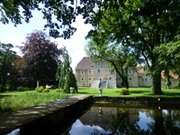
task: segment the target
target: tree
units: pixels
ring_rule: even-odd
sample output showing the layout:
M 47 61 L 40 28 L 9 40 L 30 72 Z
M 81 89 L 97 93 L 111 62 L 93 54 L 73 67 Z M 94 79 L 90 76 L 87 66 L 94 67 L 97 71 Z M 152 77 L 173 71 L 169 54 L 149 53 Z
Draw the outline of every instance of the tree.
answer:
M 40 82 L 40 85 L 53 84 L 55 84 L 55 78 L 57 67 L 58 59 L 60 54 L 60 50 L 58 49 L 56 44 L 50 41 L 46 35 L 42 32 L 34 32 L 27 36 L 25 44 L 23 48 L 22 49 L 24 56 L 25 61 L 27 65 L 27 69 L 33 78 L 37 83 L 37 86 Z
M 136 66 L 136 62 L 135 57 L 132 50 L 126 46 L 121 44 L 110 43 L 109 41 L 104 38 L 106 37 L 101 38 L 100 36 L 100 40 L 98 37 L 101 35 L 95 34 L 97 35 L 93 35 L 93 37 L 88 37 L 90 38 L 90 42 L 89 42 L 87 51 L 88 53 L 93 59 L 98 60 L 103 60 L 110 64 L 116 72 L 120 77 L 122 81 L 122 87 L 126 87 L 127 89 L 129 88 L 128 75 L 128 71 L 130 68 L 134 68 Z
M 43 17 L 47 22 L 44 27 L 49 30 L 49 34 L 54 37 L 61 37 L 68 38 L 74 33 L 76 29 L 75 28 L 71 26 L 71 23 L 75 21 L 75 17 L 77 13 L 77 1 L 71 0 L 44 0 L 2 0 L 4 1 L 0 1 L 0 21 L 5 24 L 11 22 L 15 24 L 15 26 L 24 22 L 24 21 L 28 23 L 31 18 L 33 17 L 32 12 L 33 10 L 37 10 L 42 13 Z
M 180 37 L 177 37 L 176 40 L 168 43 L 162 44 L 158 47 L 155 50 L 155 51 L 160 57 L 159 59 L 159 63 L 163 66 L 164 66 L 163 70 L 165 71 L 165 75 L 167 79 L 167 83 L 168 87 L 169 87 L 171 83 L 170 80 L 170 72 L 174 72 L 176 74 L 180 77 Z M 180 82 L 179 83 L 180 85 Z
M 92 34 L 99 32 L 104 34 L 106 38 L 112 42 L 123 43 L 123 42 L 127 43 L 129 47 L 133 48 L 139 56 L 143 56 L 148 66 L 152 76 L 153 82 L 153 90 L 154 94 L 162 94 L 161 87 L 161 72 L 165 65 L 159 64 L 160 55 L 154 50 L 162 44 L 167 43 L 173 41 L 179 32 L 180 26 L 178 20 L 180 11 L 179 5 L 180 5 L 179 1 L 173 0 L 145 0 L 147 1 L 142 0 L 138 0 L 110 1 L 106 0 L 101 2 L 100 7 L 96 8 L 96 12 L 91 12 L 86 15 L 86 21 L 92 24 L 95 29 L 88 34 L 94 35 Z
M 56 75 L 57 81 L 58 79 L 58 84 L 59 88 L 61 88 L 65 91 L 63 92 L 70 93 L 70 89 L 73 88 L 73 92 L 76 93 L 78 92 L 77 82 L 74 74 L 72 69 L 70 65 L 71 61 L 70 56 L 69 56 L 67 51 L 66 48 L 63 48 L 62 51 L 63 52 L 62 55 L 62 63 L 59 64 L 58 69 Z
M 3 91 L 8 88 L 7 87 L 11 88 L 13 87 L 12 82 L 15 80 L 12 80 L 12 79 L 14 75 L 14 62 L 16 58 L 16 54 L 13 50 L 12 52 L 13 45 L 12 44 L 8 44 L 0 43 L 0 91 Z

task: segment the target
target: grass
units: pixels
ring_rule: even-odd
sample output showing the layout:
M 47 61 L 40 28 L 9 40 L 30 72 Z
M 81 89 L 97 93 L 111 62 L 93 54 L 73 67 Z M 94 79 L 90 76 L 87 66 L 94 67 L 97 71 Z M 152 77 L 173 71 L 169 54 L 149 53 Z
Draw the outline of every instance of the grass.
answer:
M 45 103 L 53 101 L 57 99 L 61 99 L 65 97 L 66 96 L 68 96 L 62 92 L 58 90 L 50 90 L 50 92 L 45 93 L 47 92 L 40 93 L 34 90 L 32 91 L 16 92 L 12 92 L 0 93 L 0 111 L 16 111 L 25 108 L 38 105 L 41 104 L 45 104 Z
M 130 88 L 129 91 L 129 95 L 125 95 L 130 97 L 135 96 L 154 96 L 152 92 L 152 89 L 150 88 Z M 117 88 L 113 89 L 103 89 L 103 96 L 125 96 L 121 94 L 122 92 L 122 88 Z M 161 96 L 168 97 L 180 97 L 180 89 L 163 89 L 163 95 Z M 99 93 L 98 89 L 94 88 L 79 88 L 79 94 L 86 94 L 96 96 L 100 95 L 99 94 Z
M 45 103 L 53 101 L 57 99 L 61 99 L 67 96 L 71 96 L 73 94 L 64 94 L 61 90 L 55 89 L 54 90 L 50 90 L 50 92 L 44 92 L 40 93 L 34 90 L 21 92 L 12 92 L 0 93 L 0 111 L 16 111 L 25 108 L 38 105 L 41 104 L 45 104 Z M 129 95 L 122 95 L 122 89 L 120 88 L 117 88 L 113 89 L 103 89 L 103 96 L 121 96 L 132 97 L 137 96 L 157 97 L 153 95 L 152 92 L 151 88 L 130 88 L 129 91 Z M 180 89 L 164 89 L 163 92 L 163 97 L 171 98 L 180 97 Z M 79 92 L 78 95 L 83 94 L 97 96 L 100 94 L 99 93 L 98 89 L 94 88 L 79 88 Z

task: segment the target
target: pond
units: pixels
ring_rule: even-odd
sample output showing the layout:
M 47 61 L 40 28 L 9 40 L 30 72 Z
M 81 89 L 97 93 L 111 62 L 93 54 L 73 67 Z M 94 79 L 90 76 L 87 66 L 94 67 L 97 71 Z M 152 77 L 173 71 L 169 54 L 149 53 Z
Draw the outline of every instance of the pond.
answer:
M 156 109 L 141 108 L 115 107 L 103 107 L 98 105 L 98 106 L 94 105 L 84 114 L 79 118 L 75 120 L 74 121 L 68 129 L 63 133 L 59 133 L 59 135 L 180 135 L 180 110 L 162 109 L 159 107 Z M 15 135 L 20 134 L 18 129 L 8 134 L 11 135 Z

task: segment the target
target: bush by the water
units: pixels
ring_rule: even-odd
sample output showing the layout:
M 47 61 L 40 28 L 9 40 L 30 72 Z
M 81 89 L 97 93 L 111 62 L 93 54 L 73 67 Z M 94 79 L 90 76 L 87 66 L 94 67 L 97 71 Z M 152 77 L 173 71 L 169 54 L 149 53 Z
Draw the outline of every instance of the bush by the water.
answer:
M 122 89 L 121 94 L 124 95 L 129 95 L 129 90 L 127 89 Z
M 36 91 L 41 93 L 42 92 L 49 92 L 50 90 L 49 89 L 42 86 L 39 87 L 35 89 Z

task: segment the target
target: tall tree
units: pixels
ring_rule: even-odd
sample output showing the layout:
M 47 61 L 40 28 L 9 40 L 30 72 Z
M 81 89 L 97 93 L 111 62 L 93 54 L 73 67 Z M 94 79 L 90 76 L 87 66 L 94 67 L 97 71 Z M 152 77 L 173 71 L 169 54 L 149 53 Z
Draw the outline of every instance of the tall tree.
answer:
M 46 34 L 42 32 L 34 32 L 27 36 L 26 41 L 23 48 L 22 49 L 27 66 L 27 70 L 31 73 L 31 75 L 35 81 L 41 85 L 52 84 L 54 84 L 55 80 L 55 76 L 57 68 L 58 59 L 60 54 L 60 50 L 58 49 L 56 44 L 50 41 Z
M 62 60 L 61 58 L 62 63 L 59 64 L 58 69 L 56 75 L 57 81 L 58 79 L 58 84 L 59 88 L 61 88 L 65 91 L 63 92 L 70 93 L 70 89 L 72 88 L 74 93 L 77 93 L 78 91 L 77 82 L 74 74 L 72 69 L 70 65 L 71 64 L 71 60 L 69 55 L 65 47 L 64 49 L 63 47 L 62 52 L 63 52 L 62 55 Z
M 13 73 L 14 69 L 13 71 L 14 62 L 16 58 L 16 54 L 13 50 L 12 52 L 13 45 L 12 44 L 8 44 L 0 43 L 0 91 L 4 91 L 5 90 L 7 85 L 9 85 L 9 88 L 11 88 L 11 82 L 13 81 L 11 81 L 14 74 Z
M 87 51 L 90 56 L 94 59 L 99 60 L 103 60 L 110 64 L 122 80 L 122 87 L 126 87 L 127 89 L 129 88 L 128 75 L 128 71 L 136 66 L 136 62 L 134 54 L 132 50 L 126 46 L 121 44 L 111 43 L 103 37 L 102 39 L 97 38 L 101 35 L 97 35 L 97 34 L 92 37 L 88 37 L 90 38 L 90 42 L 89 42 Z
M 167 84 L 168 86 L 172 83 L 170 81 L 171 75 L 170 77 L 170 72 L 176 74 L 180 77 L 180 37 L 177 37 L 176 40 L 168 43 L 162 44 L 158 47 L 155 50 L 156 53 L 160 56 L 159 59 L 159 64 L 160 64 L 165 67 L 162 69 L 165 71 L 165 75 L 167 80 Z M 179 80 L 179 85 L 180 83 L 180 78 Z
M 174 40 L 179 33 L 180 27 L 178 19 L 180 12 L 179 4 L 180 6 L 180 1 L 172 0 L 149 0 L 143 1 L 145 0 L 140 0 L 134 1 L 136 0 L 110 1 L 106 0 L 101 2 L 99 8 L 96 8 L 96 12 L 92 12 L 85 15 L 86 21 L 90 23 L 94 26 L 95 30 L 91 31 L 90 34 L 93 34 L 99 32 L 104 33 L 105 37 L 113 42 L 121 43 L 126 42 L 131 47 L 145 59 L 151 73 L 153 80 L 153 90 L 154 94 L 162 94 L 161 87 L 161 72 L 164 66 L 159 63 L 160 56 L 155 51 L 155 49 L 164 43 L 167 43 Z
M 46 23 L 44 27 L 49 30 L 49 34 L 54 37 L 61 37 L 68 38 L 74 33 L 76 29 L 75 28 L 71 26 L 71 23 L 75 21 L 75 17 L 77 13 L 77 1 L 71 0 L 22 0 L 4 0 L 0 1 L 0 22 L 6 24 L 10 22 L 14 23 L 16 25 L 15 26 L 24 22 L 29 22 L 29 20 L 33 17 L 32 12 L 33 10 L 37 10 L 42 13 L 43 17 L 46 21 Z

